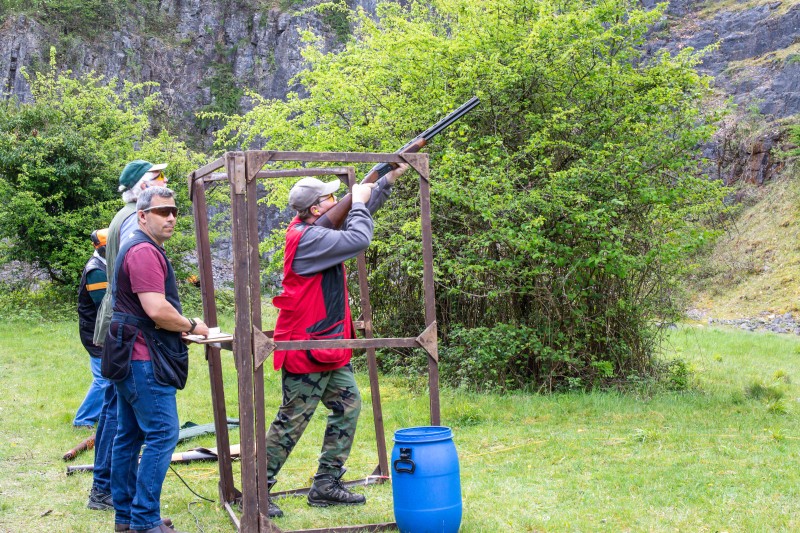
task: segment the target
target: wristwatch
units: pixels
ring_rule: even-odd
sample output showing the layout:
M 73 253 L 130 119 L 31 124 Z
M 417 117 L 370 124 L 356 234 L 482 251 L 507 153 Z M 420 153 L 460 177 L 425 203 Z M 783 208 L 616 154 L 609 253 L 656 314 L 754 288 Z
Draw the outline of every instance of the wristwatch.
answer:
M 193 318 L 189 318 L 187 317 L 191 326 L 187 333 L 191 334 L 195 329 L 197 325 L 197 323 Z

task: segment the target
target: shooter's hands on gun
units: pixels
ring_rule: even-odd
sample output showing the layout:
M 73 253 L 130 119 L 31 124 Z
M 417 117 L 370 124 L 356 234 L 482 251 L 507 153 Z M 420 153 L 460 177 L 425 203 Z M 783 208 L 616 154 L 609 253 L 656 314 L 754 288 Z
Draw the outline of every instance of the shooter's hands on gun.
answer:
M 386 181 L 391 185 L 393 185 L 398 177 L 400 177 L 409 167 L 409 163 L 401 163 L 398 167 L 393 170 L 385 175 Z
M 377 183 L 361 183 L 359 184 L 354 184 L 352 190 L 352 199 L 354 203 L 356 202 L 367 203 L 371 196 L 372 190 L 376 187 Z M 391 185 L 393 185 L 397 178 L 403 174 L 410 166 L 406 163 L 401 163 L 398 167 L 385 175 L 386 181 Z
M 364 184 L 358 183 L 360 184 L 354 184 L 352 188 L 352 200 L 354 204 L 358 202 L 366 204 L 371 197 L 372 189 L 376 188 L 376 183 L 370 183 Z

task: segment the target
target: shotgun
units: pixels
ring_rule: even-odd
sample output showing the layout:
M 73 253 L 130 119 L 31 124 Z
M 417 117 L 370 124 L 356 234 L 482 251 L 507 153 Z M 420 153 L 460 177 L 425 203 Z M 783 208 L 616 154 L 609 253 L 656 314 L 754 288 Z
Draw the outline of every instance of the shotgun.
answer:
M 410 141 L 394 153 L 400 154 L 405 153 L 416 153 L 422 148 L 434 137 L 476 107 L 480 102 L 477 97 L 473 97 L 428 129 Z M 335 205 L 315 221 L 315 225 L 327 228 L 338 229 L 343 223 L 352 206 L 352 197 L 349 192 Z M 379 163 L 372 168 L 361 181 L 362 184 L 374 183 L 399 165 L 395 163 Z

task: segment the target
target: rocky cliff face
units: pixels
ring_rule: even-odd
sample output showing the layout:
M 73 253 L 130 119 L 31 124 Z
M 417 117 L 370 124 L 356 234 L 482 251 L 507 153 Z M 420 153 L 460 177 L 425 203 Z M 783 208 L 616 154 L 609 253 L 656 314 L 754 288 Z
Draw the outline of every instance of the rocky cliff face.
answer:
M 223 99 L 234 99 L 233 105 L 246 110 L 247 102 L 240 90 L 247 87 L 268 98 L 282 98 L 293 88 L 289 81 L 303 66 L 299 30 L 310 29 L 322 37 L 328 51 L 340 46 L 340 36 L 331 20 L 322 14 L 264 8 L 264 2 L 253 0 L 161 0 L 158 4 L 157 25 L 146 19 L 120 23 L 114 31 L 101 31 L 89 37 L 56 34 L 45 16 L 9 16 L 0 24 L 0 82 L 5 93 L 28 101 L 31 92 L 19 68 L 35 69 L 47 62 L 49 46 L 56 46 L 65 66 L 77 73 L 91 71 L 136 82 L 157 81 L 165 104 L 163 110 L 170 124 L 203 148 L 211 147 L 210 125 L 197 122 L 194 114 L 201 109 L 220 108 Z M 730 95 L 740 108 L 739 117 L 726 122 L 706 154 L 716 165 L 718 177 L 730 183 L 740 179 L 761 184 L 779 170 L 772 151 L 783 142 L 776 122 L 800 113 L 800 0 L 670 0 L 667 20 L 652 31 L 648 47 L 652 52 L 664 48 L 676 51 L 687 46 L 702 49 L 715 43 L 719 46 L 708 54 L 699 69 L 713 77 L 723 97 Z M 263 229 L 275 226 L 286 214 L 273 209 L 265 210 L 260 224 Z M 348 0 L 349 7 L 375 14 L 377 0 Z M 228 248 L 223 241 L 217 247 L 223 263 L 229 265 Z M 744 128 L 742 116 L 751 122 L 757 114 L 757 126 Z M 216 79 L 228 92 L 214 91 L 211 81 Z M 641 0 L 644 7 L 652 7 L 662 0 Z M 217 272 L 222 280 L 229 280 L 229 272 Z
M 671 17 L 668 33 L 652 44 L 675 50 L 689 46 L 700 50 L 718 43 L 718 48 L 707 55 L 700 69 L 716 78 L 718 87 L 734 97 L 734 101 L 744 106 L 754 106 L 760 113 L 778 118 L 794 115 L 800 111 L 800 2 L 791 0 L 736 2 L 699 2 L 695 0 L 675 0 L 669 4 Z
M 67 67 L 78 73 L 93 70 L 108 77 L 114 76 L 136 82 L 153 81 L 159 84 L 169 118 L 184 129 L 195 125 L 194 112 L 215 105 L 215 100 L 227 96 L 213 93 L 210 81 L 216 77 L 229 75 L 220 81 L 231 81 L 238 89 L 249 88 L 268 98 L 282 98 L 291 89 L 290 80 L 303 66 L 299 31 L 309 29 L 324 38 L 324 46 L 329 50 L 339 45 L 340 39 L 325 17 L 317 13 L 284 12 L 277 8 L 266 10 L 232 0 L 163 0 L 159 6 L 160 28 L 167 27 L 169 31 L 145 32 L 137 31 L 134 24 L 92 38 L 78 37 L 68 39 L 52 34 L 52 27 L 38 22 L 44 17 L 10 16 L 0 27 L 0 75 L 6 94 L 14 94 L 23 101 L 30 99 L 30 90 L 19 70 L 22 65 L 29 69 L 47 63 L 49 46 L 56 46 Z M 369 13 L 374 13 L 376 0 L 351 0 L 348 4 L 352 9 L 363 8 Z M 246 104 L 240 93 L 229 91 L 240 103 Z
M 650 49 L 666 48 L 675 51 L 689 46 L 699 50 L 714 45 L 700 66 L 700 71 L 713 77 L 722 97 L 730 96 L 738 108 L 734 118 L 726 121 L 706 154 L 715 162 L 719 178 L 729 184 L 739 180 L 761 185 L 781 169 L 772 152 L 785 142 L 779 124 L 800 113 L 800 0 L 703 1 L 695 0 L 671 0 L 668 9 L 669 19 L 653 32 Z M 645 5 L 655 5 L 656 0 L 643 0 Z
M 159 4 L 160 32 L 141 32 L 135 28 L 148 28 L 148 20 L 89 38 L 66 39 L 52 35 L 52 28 L 37 21 L 37 17 L 11 16 L 0 27 L 0 79 L 7 94 L 14 94 L 24 101 L 31 95 L 19 68 L 45 64 L 49 45 L 56 45 L 69 68 L 80 74 L 88 70 L 133 81 L 153 81 L 159 83 L 167 115 L 185 131 L 197 128 L 194 112 L 220 104 L 222 98 L 237 98 L 236 104 L 247 105 L 240 93 L 214 94 L 210 81 L 221 76 L 239 89 L 247 87 L 268 98 L 281 98 L 291 89 L 290 80 L 303 66 L 299 30 L 310 29 L 322 36 L 328 50 L 339 46 L 339 38 L 323 14 L 291 12 L 265 8 L 263 3 L 232 0 L 164 0 Z M 687 46 L 701 49 L 718 42 L 718 48 L 707 55 L 700 69 L 716 78 L 716 85 L 744 109 L 754 110 L 771 120 L 795 115 L 800 109 L 800 0 L 701 1 L 697 0 L 670 0 L 667 21 L 653 31 L 649 49 L 667 48 L 674 51 Z M 377 0 L 349 0 L 348 5 L 374 14 Z M 777 139 L 763 138 L 760 147 L 773 145 Z M 641 0 L 644 7 L 653 7 L 659 0 Z M 208 131 L 199 131 L 199 137 L 208 146 Z M 770 175 L 761 168 L 756 175 Z

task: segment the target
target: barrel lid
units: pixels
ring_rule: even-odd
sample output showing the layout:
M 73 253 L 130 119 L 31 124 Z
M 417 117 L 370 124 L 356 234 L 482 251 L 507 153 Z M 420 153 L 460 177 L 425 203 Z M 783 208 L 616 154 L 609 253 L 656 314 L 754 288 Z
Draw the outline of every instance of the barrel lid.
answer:
M 452 433 L 451 428 L 443 426 L 422 426 L 399 429 L 395 431 L 394 438 L 394 442 L 409 443 L 434 442 L 444 440 L 448 440 L 452 438 Z

